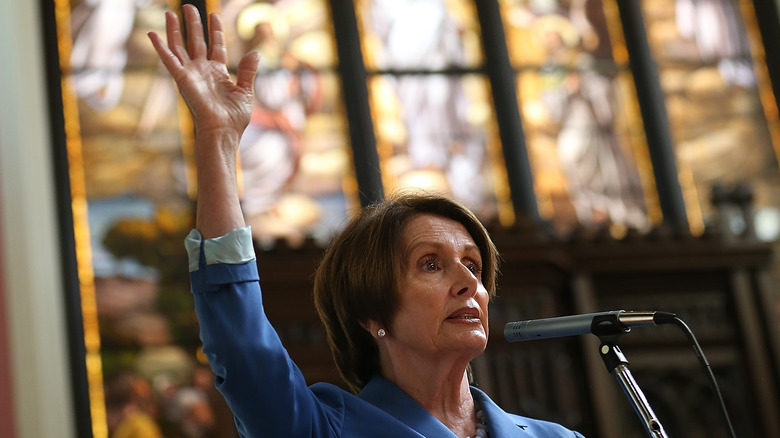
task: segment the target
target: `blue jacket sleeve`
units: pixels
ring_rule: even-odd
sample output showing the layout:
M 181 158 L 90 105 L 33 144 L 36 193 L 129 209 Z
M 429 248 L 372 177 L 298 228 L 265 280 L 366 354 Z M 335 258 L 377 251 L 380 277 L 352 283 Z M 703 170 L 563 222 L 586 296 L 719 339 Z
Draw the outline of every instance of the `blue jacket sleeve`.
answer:
M 217 239 L 201 240 L 199 233 L 194 229 L 187 238 L 186 244 L 190 257 L 190 270 L 191 284 L 204 352 L 216 376 L 216 385 L 231 408 L 240 434 L 245 437 L 274 436 L 297 437 L 318 437 L 337 436 L 341 419 L 338 415 L 322 406 L 307 385 L 301 372 L 288 355 L 275 331 L 267 319 L 263 309 L 259 279 L 249 228 L 245 226 Z

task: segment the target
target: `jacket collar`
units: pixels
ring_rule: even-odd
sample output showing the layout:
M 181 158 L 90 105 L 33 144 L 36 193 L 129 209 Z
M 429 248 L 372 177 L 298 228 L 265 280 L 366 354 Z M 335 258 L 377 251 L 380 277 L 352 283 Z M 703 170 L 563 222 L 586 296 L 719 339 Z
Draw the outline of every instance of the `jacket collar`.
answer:
M 393 383 L 382 377 L 376 376 L 369 381 L 358 395 L 358 397 L 374 405 L 426 437 L 440 437 L 457 438 L 456 435 L 402 390 Z M 488 430 L 491 437 L 528 437 L 531 436 L 522 432 L 528 427 L 522 424 L 518 424 L 489 398 L 484 392 L 472 386 L 471 391 L 472 395 L 479 403 L 486 414 Z
M 425 437 L 440 437 L 457 438 L 457 436 L 402 390 L 393 383 L 382 377 L 374 376 L 365 386 L 357 396 L 381 409 Z

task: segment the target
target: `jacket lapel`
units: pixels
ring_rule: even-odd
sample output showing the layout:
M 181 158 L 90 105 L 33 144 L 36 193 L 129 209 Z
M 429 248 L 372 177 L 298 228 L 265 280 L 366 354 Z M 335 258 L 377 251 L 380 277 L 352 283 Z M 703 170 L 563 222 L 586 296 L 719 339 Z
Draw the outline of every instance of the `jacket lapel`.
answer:
M 534 436 L 525 430 L 530 426 L 523 424 L 518 424 L 498 406 L 482 391 L 472 386 L 471 389 L 472 396 L 478 401 L 485 413 L 487 426 L 490 437 L 499 437 L 503 438 L 507 437 L 530 438 Z

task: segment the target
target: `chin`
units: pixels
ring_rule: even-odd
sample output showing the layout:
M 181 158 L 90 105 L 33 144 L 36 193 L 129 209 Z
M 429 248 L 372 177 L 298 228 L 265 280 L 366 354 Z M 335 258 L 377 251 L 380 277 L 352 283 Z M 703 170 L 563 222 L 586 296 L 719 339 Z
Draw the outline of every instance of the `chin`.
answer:
M 474 333 L 466 339 L 463 340 L 463 344 L 464 348 L 474 349 L 475 351 L 478 350 L 478 354 L 481 354 L 485 349 L 487 345 L 487 334 L 481 331 L 478 333 Z

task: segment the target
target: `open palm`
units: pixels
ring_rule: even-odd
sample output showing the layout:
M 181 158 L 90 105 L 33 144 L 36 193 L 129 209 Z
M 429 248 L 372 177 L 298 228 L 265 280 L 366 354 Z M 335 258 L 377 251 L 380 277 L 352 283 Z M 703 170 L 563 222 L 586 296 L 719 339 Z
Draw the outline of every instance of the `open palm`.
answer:
M 220 19 L 216 14 L 209 14 L 209 26 L 210 48 L 206 46 L 199 13 L 193 5 L 183 5 L 183 12 L 188 34 L 186 47 L 178 17 L 172 12 L 166 12 L 167 47 L 163 42 L 160 36 L 152 31 L 149 36 L 161 60 L 174 79 L 192 115 L 196 132 L 203 133 L 212 130 L 232 129 L 240 135 L 246 127 L 251 115 L 253 100 L 253 82 L 260 56 L 255 52 L 247 53 L 239 63 L 235 83 L 230 76 L 226 64 L 226 49 Z

